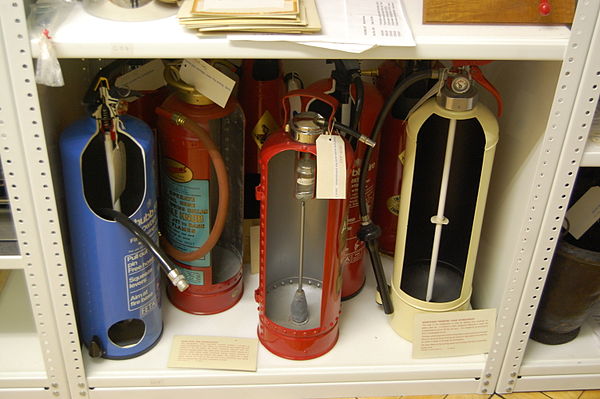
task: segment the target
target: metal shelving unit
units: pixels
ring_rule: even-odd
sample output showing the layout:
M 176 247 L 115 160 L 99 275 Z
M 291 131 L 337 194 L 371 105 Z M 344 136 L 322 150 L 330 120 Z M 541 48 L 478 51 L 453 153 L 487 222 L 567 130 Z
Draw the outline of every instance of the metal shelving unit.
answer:
M 574 65 L 577 58 L 584 59 L 578 66 L 581 70 L 581 82 L 575 91 L 557 95 L 555 102 L 556 107 L 561 99 L 573 103 L 569 118 L 562 123 L 567 123 L 564 142 L 560 147 L 560 157 L 556 173 L 552 175 L 551 190 L 528 274 L 523 288 L 516 319 L 510 336 L 505 359 L 497 388 L 498 392 L 574 389 L 598 389 L 600 385 L 600 349 L 589 327 L 585 326 L 574 341 L 561 345 L 544 345 L 528 339 L 552 258 L 579 166 L 600 167 L 600 158 L 597 144 L 587 139 L 595 112 L 600 90 L 600 4 L 596 1 L 586 1 L 579 4 L 572 36 L 565 58 L 569 63 L 572 58 Z M 560 123 L 551 117 L 547 128 L 552 129 Z M 561 75 L 560 79 L 573 69 L 568 68 Z M 580 49 L 581 54 L 571 54 Z M 559 79 L 559 94 L 561 88 Z
M 126 394 L 132 398 L 161 398 L 172 393 L 187 399 L 203 394 L 215 398 L 233 398 L 242 394 L 247 398 L 373 396 L 405 394 L 493 392 L 498 382 L 515 371 L 506 369 L 506 354 L 517 347 L 511 339 L 516 319 L 522 315 L 519 305 L 536 262 L 532 263 L 539 245 L 538 235 L 546 231 L 548 203 L 556 197 L 554 176 L 566 164 L 561 152 L 574 140 L 568 124 L 577 110 L 580 86 L 590 77 L 587 63 L 593 30 L 588 21 L 598 14 L 598 1 L 580 1 L 578 15 L 587 15 L 587 21 L 576 21 L 572 32 L 568 27 L 421 25 L 421 1 L 404 2 L 416 43 L 416 47 L 378 47 L 358 55 L 288 43 L 229 42 L 223 39 L 201 39 L 181 28 L 175 18 L 131 24 L 107 21 L 88 16 L 78 3 L 53 38 L 65 75 L 66 87 L 57 89 L 34 86 L 32 58 L 37 50 L 29 45 L 22 0 L 13 0 L 0 3 L 2 38 L 1 87 L 5 95 L 0 98 L 0 154 L 7 179 L 21 256 L 0 261 L 0 268 L 15 260 L 28 290 L 6 291 L 1 303 L 30 301 L 29 333 L 6 337 L 0 326 L 0 345 L 11 357 L 20 355 L 14 344 L 25 335 L 40 346 L 39 361 L 29 362 L 23 371 L 5 373 L 0 361 L 0 397 L 65 397 L 117 398 Z M 62 126 L 76 117 L 90 58 L 178 58 L 182 57 L 227 58 L 286 58 L 290 63 L 314 65 L 314 60 L 332 58 L 390 59 L 466 59 L 473 58 L 499 60 L 485 67 L 486 74 L 504 95 L 506 105 L 489 196 L 475 278 L 473 303 L 476 308 L 496 307 L 498 315 L 494 342 L 488 354 L 456 358 L 412 359 L 411 345 L 392 332 L 384 315 L 373 302 L 373 285 L 370 281 L 360 295 L 343 305 L 339 343 L 329 354 L 310 361 L 296 362 L 278 358 L 260 347 L 257 373 L 165 368 L 172 335 L 226 335 L 254 337 L 257 322 L 256 305 L 252 296 L 257 276 L 247 276 L 243 301 L 230 310 L 207 318 L 183 314 L 164 300 L 165 331 L 159 344 L 149 352 L 135 359 L 116 361 L 89 358 L 80 348 L 68 279 L 66 256 L 59 224 L 62 214 L 59 182 L 60 176 L 55 172 L 56 144 Z

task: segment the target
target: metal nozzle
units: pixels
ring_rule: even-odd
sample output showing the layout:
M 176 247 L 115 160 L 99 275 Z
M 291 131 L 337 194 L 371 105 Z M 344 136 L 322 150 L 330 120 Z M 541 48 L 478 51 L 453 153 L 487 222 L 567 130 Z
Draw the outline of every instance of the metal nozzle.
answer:
M 173 113 L 171 117 L 172 121 L 178 126 L 182 126 L 185 123 L 186 119 L 182 114 L 177 113 Z
M 181 292 L 185 291 L 189 286 L 189 285 L 184 275 L 180 273 L 177 269 L 172 269 L 167 275 L 172 284 L 177 287 L 177 289 Z

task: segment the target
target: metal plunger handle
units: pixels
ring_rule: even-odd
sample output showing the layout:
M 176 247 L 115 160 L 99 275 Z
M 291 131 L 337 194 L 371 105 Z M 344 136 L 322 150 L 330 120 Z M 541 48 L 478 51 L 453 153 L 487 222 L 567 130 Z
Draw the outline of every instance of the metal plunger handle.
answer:
M 305 219 L 305 213 L 306 203 L 303 198 L 301 201 L 301 212 L 300 235 L 300 240 L 299 244 L 300 248 L 299 256 L 298 277 L 298 290 L 302 290 L 303 279 L 304 257 L 304 241 Z

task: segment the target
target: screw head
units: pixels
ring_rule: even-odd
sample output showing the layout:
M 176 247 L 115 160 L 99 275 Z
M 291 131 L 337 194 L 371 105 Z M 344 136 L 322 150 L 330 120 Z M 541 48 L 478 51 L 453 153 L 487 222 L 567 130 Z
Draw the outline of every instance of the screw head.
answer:
M 453 79 L 452 84 L 451 86 L 453 91 L 460 94 L 464 93 L 468 91 L 471 85 L 471 84 L 468 79 L 462 76 L 460 76 Z

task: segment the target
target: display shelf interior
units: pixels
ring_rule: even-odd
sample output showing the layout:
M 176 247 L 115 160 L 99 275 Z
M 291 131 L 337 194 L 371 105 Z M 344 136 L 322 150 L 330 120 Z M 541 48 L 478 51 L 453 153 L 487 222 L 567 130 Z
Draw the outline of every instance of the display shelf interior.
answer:
M 19 248 L 13 221 L 10 209 L 7 205 L 3 204 L 0 208 L 0 269 L 5 268 L 18 268 L 20 263 Z
M 526 352 L 521 366 L 520 373 L 521 376 L 547 376 L 567 374 L 597 374 L 600 379 L 600 337 L 596 336 L 590 324 L 586 323 L 582 327 L 580 332 L 576 339 L 570 342 L 559 345 L 548 345 L 540 343 L 530 339 L 528 343 Z
M 588 138 L 583 156 L 581 162 L 580 166 L 585 167 L 600 167 L 600 132 L 598 132 L 598 137 L 594 140 Z
M 551 26 L 543 25 L 492 25 L 422 24 L 422 1 L 404 1 L 403 5 L 416 43 L 416 47 L 399 47 L 379 46 L 358 54 L 303 45 L 298 43 L 281 41 L 273 42 L 230 41 L 223 37 L 199 38 L 191 31 L 181 27 L 175 16 L 144 22 L 116 22 L 91 16 L 83 8 L 80 2 L 76 2 L 72 10 L 55 32 L 51 32 L 58 58 L 100 57 L 105 58 L 152 58 L 157 57 L 170 58 L 193 57 L 218 58 L 347 58 L 380 59 L 393 58 L 416 59 L 502 59 L 561 60 L 570 34 L 569 27 L 562 25 Z M 34 55 L 39 51 L 35 41 L 32 47 Z M 308 36 L 299 36 L 300 41 Z
M 0 388 L 26 388 L 47 386 L 46 372 L 38 336 L 33 317 L 23 270 L 11 270 L 4 286 L 0 291 Z
M 259 344 L 257 372 L 166 368 L 173 335 L 227 336 L 232 337 L 256 338 L 258 315 L 254 292 L 258 285 L 258 276 L 246 273 L 244 295 L 239 303 L 223 313 L 209 316 L 200 316 L 188 314 L 172 306 L 165 296 L 163 303 L 164 330 L 160 343 L 144 355 L 128 360 L 91 359 L 86 353 L 84 360 L 88 382 L 91 387 L 146 386 L 150 384 L 162 386 L 185 385 L 302 384 L 316 384 L 320 383 L 413 380 L 424 380 L 436 378 L 443 374 L 445 378 L 470 378 L 474 382 L 479 377 L 485 361 L 485 355 L 479 355 L 417 360 L 412 358 L 412 344 L 397 335 L 388 324 L 387 317 L 374 300 L 374 283 L 370 277 L 359 295 L 343 303 L 340 319 L 340 333 L 338 341 L 331 351 L 316 359 L 301 361 L 288 360 L 276 356 Z M 387 267 L 392 262 L 388 258 Z

